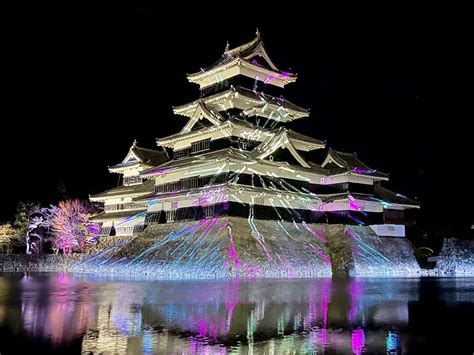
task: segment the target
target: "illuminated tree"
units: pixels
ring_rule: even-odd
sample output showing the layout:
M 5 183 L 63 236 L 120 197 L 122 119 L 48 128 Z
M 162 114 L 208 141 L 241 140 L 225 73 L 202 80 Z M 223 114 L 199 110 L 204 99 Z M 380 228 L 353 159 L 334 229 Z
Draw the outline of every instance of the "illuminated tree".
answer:
M 13 226 L 15 230 L 15 234 L 11 241 L 13 246 L 26 245 L 26 253 L 31 255 L 32 251 L 31 244 L 32 242 L 31 237 L 35 238 L 37 236 L 31 236 L 31 232 L 39 226 L 38 220 L 33 220 L 33 216 L 40 211 L 39 204 L 31 202 L 19 202 L 16 211 Z
M 31 202 L 19 202 L 15 214 L 15 219 L 13 225 L 18 234 L 22 234 L 25 235 L 28 228 L 30 217 L 33 212 L 39 208 L 38 204 Z
M 92 211 L 90 206 L 79 200 L 68 200 L 59 202 L 58 206 L 50 209 L 51 217 L 50 221 L 51 225 L 53 247 L 56 251 L 60 250 L 65 254 L 70 254 L 73 252 L 79 252 L 84 250 L 88 244 L 97 234 L 98 229 L 95 223 L 88 221 Z
M 14 228 L 9 224 L 2 224 L 4 225 L 0 225 L 0 252 L 10 253 L 11 252 L 12 244 L 12 239 L 14 239 L 16 232 Z
M 27 230 L 26 237 L 27 254 L 38 254 L 42 253 L 43 249 L 44 242 L 51 239 L 51 234 L 52 218 L 55 214 L 58 208 L 57 206 L 52 206 L 49 208 L 36 208 L 31 211 L 30 216 L 29 222 Z

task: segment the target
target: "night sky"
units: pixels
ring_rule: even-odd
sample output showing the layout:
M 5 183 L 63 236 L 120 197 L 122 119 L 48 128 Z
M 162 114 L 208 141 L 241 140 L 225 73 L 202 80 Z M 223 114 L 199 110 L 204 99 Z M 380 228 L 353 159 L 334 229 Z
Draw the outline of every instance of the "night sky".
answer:
M 429 226 L 448 224 L 458 226 L 474 224 L 474 194 L 472 165 L 474 157 L 472 120 L 474 116 L 473 87 L 472 21 L 466 8 L 432 8 L 420 5 L 333 7 L 315 4 L 314 8 L 302 8 L 293 2 L 286 8 L 274 5 L 245 8 L 244 3 L 232 2 L 219 9 L 205 5 L 192 9 L 186 5 L 176 9 L 132 9 L 123 13 L 107 10 L 35 10 L 10 13 L 2 47 L 3 66 L 2 134 L 3 172 L 0 176 L 3 193 L 0 214 L 0 220 L 11 220 L 18 200 L 36 200 L 46 204 L 56 198 L 59 184 L 64 184 L 68 196 L 83 198 L 117 185 L 117 176 L 108 173 L 106 166 L 121 162 L 135 138 L 141 146 L 154 148 L 154 138 L 176 133 L 187 122 L 186 118 L 172 115 L 172 108 L 198 98 L 198 86 L 187 82 L 185 75 L 210 65 L 220 58 L 228 39 L 232 47 L 252 39 L 258 26 L 271 58 L 281 68 L 298 73 L 298 82 L 287 86 L 285 98 L 311 110 L 311 115 L 292 124 L 290 128 L 326 141 L 330 147 L 349 152 L 355 151 L 371 167 L 391 174 L 391 183 L 384 185 L 423 203 L 420 223 Z

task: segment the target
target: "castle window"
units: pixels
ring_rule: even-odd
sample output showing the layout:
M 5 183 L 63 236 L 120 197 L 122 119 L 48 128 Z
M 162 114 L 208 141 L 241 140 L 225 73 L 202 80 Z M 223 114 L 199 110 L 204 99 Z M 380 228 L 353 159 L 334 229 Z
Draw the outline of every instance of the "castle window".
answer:
M 193 142 L 191 145 L 191 153 L 201 152 L 210 149 L 210 139 L 205 139 L 207 140 L 196 141 L 198 142 Z
M 390 223 L 390 222 L 394 223 L 399 222 L 404 220 L 404 210 L 386 209 L 384 209 L 384 213 L 383 215 L 385 224 L 386 223 Z
M 189 152 L 189 148 L 185 148 L 187 149 L 175 150 L 173 151 L 173 155 L 174 159 L 178 159 L 180 158 L 189 156 L 190 150 Z
M 142 179 L 139 175 L 135 176 L 123 177 L 123 185 L 127 186 L 130 185 L 135 184 L 142 183 Z
M 205 206 L 203 209 L 204 215 L 206 218 L 210 218 L 213 217 L 215 210 L 215 205 L 211 205 L 209 206 Z

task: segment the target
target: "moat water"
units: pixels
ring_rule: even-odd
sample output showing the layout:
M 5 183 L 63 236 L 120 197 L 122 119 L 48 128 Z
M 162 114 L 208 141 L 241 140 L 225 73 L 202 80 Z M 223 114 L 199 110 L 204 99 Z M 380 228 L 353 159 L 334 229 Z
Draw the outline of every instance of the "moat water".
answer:
M 341 354 L 381 353 L 400 354 L 437 353 L 472 354 L 474 350 L 474 278 L 413 278 L 299 279 L 164 281 L 135 277 L 119 277 L 61 273 L 0 273 L 0 354 L 58 353 L 79 354 L 83 353 L 130 354 L 224 354 L 228 353 L 283 354 L 314 353 Z

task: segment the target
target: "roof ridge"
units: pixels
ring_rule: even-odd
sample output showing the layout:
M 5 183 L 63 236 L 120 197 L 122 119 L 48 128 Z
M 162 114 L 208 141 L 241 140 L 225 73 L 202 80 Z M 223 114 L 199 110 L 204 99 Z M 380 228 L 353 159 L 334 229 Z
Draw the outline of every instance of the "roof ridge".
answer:
M 223 56 L 230 53 L 239 53 L 246 49 L 247 49 L 259 41 L 262 42 L 261 36 L 257 28 L 256 36 L 251 40 L 233 48 L 229 48 L 228 50 L 225 50 L 222 56 Z
M 143 150 L 147 150 L 149 151 L 162 153 L 163 151 L 152 149 L 150 148 L 140 147 L 136 145 L 133 147 L 136 148 Z

